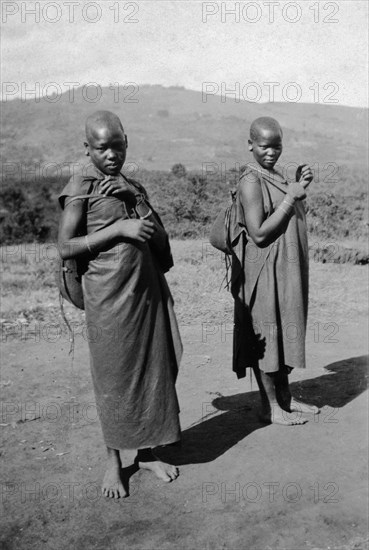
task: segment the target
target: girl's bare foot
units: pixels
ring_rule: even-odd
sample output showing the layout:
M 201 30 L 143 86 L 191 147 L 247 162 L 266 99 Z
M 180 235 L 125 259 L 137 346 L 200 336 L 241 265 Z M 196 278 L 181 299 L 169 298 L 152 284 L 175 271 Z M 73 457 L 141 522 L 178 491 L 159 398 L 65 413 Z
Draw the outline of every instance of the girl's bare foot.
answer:
M 102 487 L 102 494 L 107 497 L 116 499 L 120 498 L 124 498 L 128 496 L 128 494 L 123 485 L 122 481 L 120 477 L 120 470 L 121 469 L 117 470 L 108 466 L 103 480 Z
M 160 461 L 156 459 L 155 461 L 149 462 L 138 462 L 139 467 L 145 469 L 150 470 L 155 473 L 158 478 L 166 482 L 170 482 L 177 478 L 179 474 L 178 468 L 174 466 Z
M 289 412 L 297 412 L 304 413 L 319 414 L 321 410 L 317 407 L 313 405 L 309 405 L 305 403 L 299 401 L 292 397 L 291 398 L 289 406 Z
M 271 406 L 269 411 L 264 411 L 261 415 L 261 419 L 266 422 L 274 424 L 278 424 L 287 426 L 294 425 L 300 425 L 304 424 L 309 421 L 299 414 L 288 412 L 283 409 L 277 405 Z M 300 411 L 297 412 L 300 413 Z
M 124 498 L 128 496 L 127 492 L 123 485 L 121 477 L 121 464 L 118 450 L 108 448 L 108 460 L 106 472 L 103 479 L 102 488 L 102 494 L 107 497 L 116 499 L 120 498 Z
M 138 451 L 136 461 L 139 467 L 139 468 L 146 469 L 152 471 L 160 479 L 166 482 L 170 482 L 176 479 L 179 475 L 179 471 L 177 467 L 173 465 L 165 463 L 161 461 L 152 453 L 151 449 L 142 449 Z
M 290 391 L 288 377 L 282 370 L 278 377 L 278 384 L 276 388 L 276 396 L 281 407 L 281 408 L 290 413 L 315 414 L 319 414 L 320 412 L 319 408 L 315 406 L 306 404 L 306 403 L 296 400 L 292 395 Z

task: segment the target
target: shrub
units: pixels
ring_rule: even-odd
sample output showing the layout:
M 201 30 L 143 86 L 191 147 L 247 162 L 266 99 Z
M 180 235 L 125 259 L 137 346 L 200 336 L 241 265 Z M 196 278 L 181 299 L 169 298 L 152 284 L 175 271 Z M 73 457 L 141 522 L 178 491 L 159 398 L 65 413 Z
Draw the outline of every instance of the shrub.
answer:
M 0 238 L 3 244 L 8 244 L 35 241 L 45 241 L 49 237 L 50 229 L 44 221 L 45 215 L 44 210 L 44 206 L 40 204 L 32 204 L 21 189 L 13 188 L 7 188 L 2 191 L 0 199 L 2 215 L 2 222 L 0 228 Z
M 186 169 L 184 165 L 180 163 L 176 163 L 178 164 L 174 164 L 171 169 L 172 174 L 176 177 L 181 178 L 185 177 L 187 173 Z
M 170 172 L 141 170 L 136 176 L 149 192 L 150 201 L 161 217 L 171 238 L 208 238 L 211 224 L 221 207 L 229 203 L 229 191 L 237 183 L 239 176 L 238 171 L 232 170 L 222 175 L 218 173 L 204 175 L 194 172 L 187 172 L 183 164 L 178 163 L 173 166 Z M 44 242 L 56 239 L 58 218 L 60 213 L 56 198 L 68 178 L 61 181 L 51 180 L 46 183 L 31 181 L 27 183 L 14 181 L 7 184 L 0 193 L 0 237 L 4 244 L 35 241 Z M 311 190 L 306 201 L 308 210 L 307 221 L 310 234 L 318 238 L 335 242 L 339 239 L 363 239 L 367 237 L 368 227 L 366 220 L 366 197 L 360 177 L 348 172 L 344 175 L 348 182 L 356 182 L 356 187 L 343 187 L 343 180 L 337 183 L 338 188 L 331 186 L 331 193 L 319 189 L 315 192 Z M 345 195 L 336 189 L 345 189 Z

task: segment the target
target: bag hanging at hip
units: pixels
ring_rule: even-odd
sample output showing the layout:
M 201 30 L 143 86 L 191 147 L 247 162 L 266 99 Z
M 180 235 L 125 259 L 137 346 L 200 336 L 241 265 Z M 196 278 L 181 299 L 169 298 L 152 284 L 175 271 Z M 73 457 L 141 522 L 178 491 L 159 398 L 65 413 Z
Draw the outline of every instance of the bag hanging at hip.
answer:
M 87 270 L 87 261 L 84 259 L 80 259 L 70 258 L 65 260 L 60 257 L 57 260 L 55 276 L 57 286 L 62 297 L 79 309 L 84 310 L 84 302 L 82 286 L 82 274 Z M 101 197 L 101 194 L 88 193 L 70 197 L 75 200 L 80 199 L 88 199 L 92 197 Z
M 232 255 L 232 250 L 231 227 L 232 220 L 236 214 L 236 193 L 232 191 L 231 196 L 232 202 L 227 207 L 223 207 L 217 216 L 212 226 L 209 238 L 210 244 L 217 249 L 227 255 Z
M 86 264 L 80 260 L 72 258 L 65 260 L 59 257 L 56 269 L 56 280 L 57 286 L 62 297 L 79 309 L 84 310 L 84 300 L 82 286 L 82 275 L 85 270 Z

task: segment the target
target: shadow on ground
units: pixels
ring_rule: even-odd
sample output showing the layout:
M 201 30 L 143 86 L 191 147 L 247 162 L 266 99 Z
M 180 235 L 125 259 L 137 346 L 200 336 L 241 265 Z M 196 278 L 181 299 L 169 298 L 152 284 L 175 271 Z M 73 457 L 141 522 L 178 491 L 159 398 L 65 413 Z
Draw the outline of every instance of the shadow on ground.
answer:
M 182 446 L 173 445 L 159 450 L 160 456 L 165 460 L 177 465 L 212 462 L 254 431 L 267 426 L 260 421 L 258 415 L 259 399 L 258 390 L 214 399 L 212 403 L 213 407 L 225 413 L 207 418 L 205 403 L 203 421 L 185 430 L 182 434 Z M 368 365 L 368 356 L 359 356 L 333 363 L 325 367 L 327 373 L 317 378 L 291 383 L 291 391 L 295 397 L 309 404 L 324 407 L 341 408 L 354 399 L 367 389 Z

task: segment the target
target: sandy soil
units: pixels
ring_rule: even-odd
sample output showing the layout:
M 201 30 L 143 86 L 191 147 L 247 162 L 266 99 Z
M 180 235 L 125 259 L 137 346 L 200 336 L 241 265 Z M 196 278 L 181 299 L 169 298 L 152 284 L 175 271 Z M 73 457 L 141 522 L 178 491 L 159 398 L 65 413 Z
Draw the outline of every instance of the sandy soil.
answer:
M 182 448 L 161 449 L 162 457 L 179 465 L 181 475 L 174 483 L 164 484 L 147 471 L 138 471 L 130 478 L 130 497 L 115 502 L 100 496 L 100 483 L 104 469 L 105 454 L 90 380 L 87 343 L 78 335 L 73 365 L 68 354 L 69 344 L 66 338 L 54 338 L 52 332 L 35 334 L 27 341 L 5 341 L 2 352 L 1 483 L 2 518 L 1 547 L 7 550 L 173 549 L 240 550 L 365 549 L 367 537 L 367 433 L 368 403 L 366 389 L 367 322 L 363 315 L 347 315 L 349 296 L 332 318 L 326 317 L 320 323 L 317 303 L 313 308 L 307 338 L 308 369 L 293 373 L 291 380 L 294 394 L 323 409 L 304 426 L 287 427 L 261 424 L 257 414 L 258 400 L 255 381 L 237 380 L 231 369 L 231 324 L 181 325 L 185 351 L 178 381 L 183 437 Z

